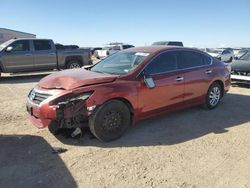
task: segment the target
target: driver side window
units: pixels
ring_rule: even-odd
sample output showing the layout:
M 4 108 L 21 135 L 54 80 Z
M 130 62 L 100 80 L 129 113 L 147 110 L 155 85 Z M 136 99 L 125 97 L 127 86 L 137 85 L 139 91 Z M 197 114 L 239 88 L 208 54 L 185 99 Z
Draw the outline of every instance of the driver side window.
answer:
M 20 40 L 18 41 L 17 41 L 11 44 L 12 45 L 9 45 L 13 47 L 12 51 L 15 52 L 28 51 L 30 50 L 29 45 L 29 41 L 25 40 Z
M 222 55 L 223 53 L 223 55 L 231 53 L 227 50 L 224 50 L 226 51 L 223 51 Z
M 178 69 L 177 57 L 177 53 L 175 52 L 165 52 L 159 55 L 150 62 L 146 68 L 146 70 L 147 74 L 151 75 L 154 74 L 158 74 L 163 73 L 170 72 L 174 71 Z

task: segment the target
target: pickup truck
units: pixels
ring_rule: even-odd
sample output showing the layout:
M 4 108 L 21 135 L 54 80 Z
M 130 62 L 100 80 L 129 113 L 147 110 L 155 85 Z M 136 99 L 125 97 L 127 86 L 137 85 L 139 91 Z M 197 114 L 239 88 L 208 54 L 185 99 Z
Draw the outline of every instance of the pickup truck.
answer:
M 101 59 L 113 54 L 119 51 L 130 48 L 135 47 L 132 45 L 120 43 L 111 43 L 109 44 L 101 49 L 102 50 L 95 50 L 94 52 L 94 56 L 99 59 Z
M 49 39 L 12 39 L 0 45 L 0 73 L 14 73 L 25 72 L 40 71 L 44 71 L 58 69 L 66 69 L 79 68 L 85 65 L 92 64 L 90 57 L 90 49 L 57 49 L 53 41 Z

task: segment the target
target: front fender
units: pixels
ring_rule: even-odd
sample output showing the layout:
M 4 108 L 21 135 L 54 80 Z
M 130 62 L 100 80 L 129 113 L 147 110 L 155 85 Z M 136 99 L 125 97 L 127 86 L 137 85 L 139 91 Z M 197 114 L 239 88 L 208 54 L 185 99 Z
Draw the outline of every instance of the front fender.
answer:
M 100 105 L 104 103 L 109 100 L 117 98 L 123 98 L 129 101 L 133 107 L 134 109 L 137 105 L 137 102 L 138 92 L 136 84 L 128 83 L 124 84 L 120 84 L 116 83 L 118 84 L 107 84 L 104 86 L 96 88 L 94 93 L 90 98 L 96 105 Z
M 135 112 L 138 107 L 138 84 L 136 81 L 116 82 L 116 81 L 111 83 L 99 85 L 91 88 L 94 92 L 89 98 L 86 102 L 87 107 L 95 106 L 99 106 L 110 100 L 115 99 L 123 99 L 129 102 Z

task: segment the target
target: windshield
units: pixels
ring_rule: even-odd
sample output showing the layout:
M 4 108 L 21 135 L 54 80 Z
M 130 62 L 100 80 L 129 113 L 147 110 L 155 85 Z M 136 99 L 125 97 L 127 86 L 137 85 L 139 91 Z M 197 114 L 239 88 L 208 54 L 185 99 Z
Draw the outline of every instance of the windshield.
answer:
M 250 52 L 245 53 L 242 57 L 241 55 L 240 60 L 250 60 Z
M 250 50 L 247 49 L 243 49 L 239 51 L 238 54 L 243 54 L 249 51 L 250 51 Z
M 132 71 L 141 63 L 146 59 L 146 57 L 150 55 L 150 53 L 134 52 L 120 51 L 108 57 L 101 61 L 92 68 L 91 67 L 91 71 L 105 73 L 111 74 L 122 75 L 126 74 Z
M 12 40 L 9 40 L 1 44 L 0 45 L 0 51 L 3 50 L 3 49 L 14 41 L 14 39 L 10 39 Z

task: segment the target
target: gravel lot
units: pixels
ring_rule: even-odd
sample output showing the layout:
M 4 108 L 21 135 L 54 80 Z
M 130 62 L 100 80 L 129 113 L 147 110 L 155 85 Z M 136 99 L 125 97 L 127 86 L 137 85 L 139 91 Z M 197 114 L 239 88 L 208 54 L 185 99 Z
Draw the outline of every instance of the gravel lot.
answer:
M 121 139 L 108 143 L 102 143 L 95 139 L 87 132 L 83 137 L 75 139 L 60 136 L 56 138 L 49 133 L 47 129 L 39 130 L 32 125 L 26 118 L 25 99 L 28 92 L 44 75 L 30 75 L 18 77 L 4 77 L 0 79 L 0 102 L 1 106 L 0 115 L 1 128 L 0 133 L 0 187 L 104 187 L 183 187 L 202 187 L 250 188 L 250 87 L 242 86 L 232 87 L 217 109 L 210 111 L 197 107 L 177 112 L 142 122 L 131 128 Z M 60 154 L 53 154 L 51 147 L 61 147 L 69 150 Z

